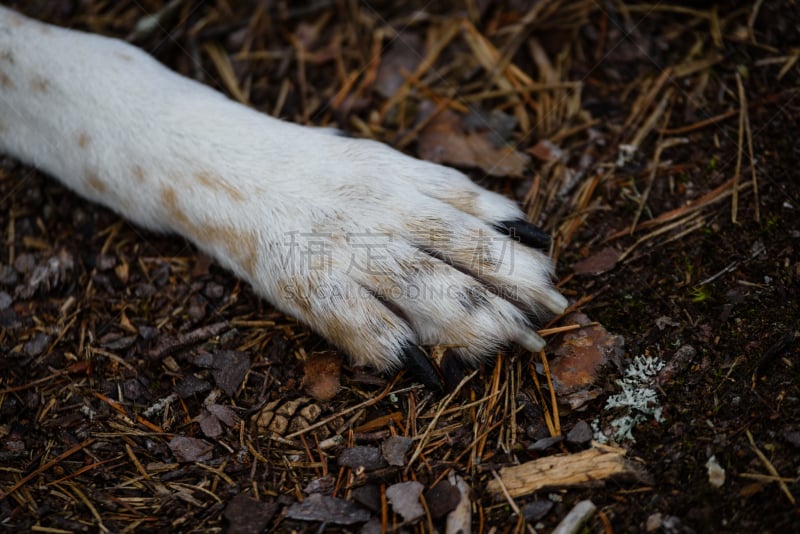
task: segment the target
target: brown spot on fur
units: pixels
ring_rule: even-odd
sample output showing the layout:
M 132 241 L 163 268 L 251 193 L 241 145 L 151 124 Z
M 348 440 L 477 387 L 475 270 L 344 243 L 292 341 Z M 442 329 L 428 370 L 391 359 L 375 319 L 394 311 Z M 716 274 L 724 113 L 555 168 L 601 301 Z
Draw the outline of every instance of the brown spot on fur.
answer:
M 132 171 L 134 177 L 138 183 L 143 183 L 145 179 L 145 176 L 144 171 L 141 166 L 140 167 L 138 164 L 133 166 Z
M 257 265 L 257 237 L 255 232 L 251 231 L 240 231 L 231 227 L 211 225 L 202 225 L 196 229 L 205 242 L 212 243 L 227 251 L 229 257 L 249 275 L 253 278 Z
M 78 135 L 78 145 L 83 149 L 87 148 L 91 140 L 89 135 L 85 132 L 80 132 Z
M 25 19 L 22 17 L 18 15 L 14 14 L 12 14 L 9 19 L 10 25 L 13 27 L 20 27 L 25 23 Z
M 16 88 L 14 83 L 9 76 L 4 73 L 5 72 L 0 71 L 0 85 L 5 89 L 11 90 Z
M 167 187 L 162 192 L 162 203 L 174 225 L 183 233 L 195 242 L 216 246 L 224 250 L 230 258 L 250 276 L 254 276 L 258 261 L 257 253 L 258 249 L 257 233 L 253 231 L 240 231 L 232 227 L 201 223 L 202 224 L 194 224 L 178 205 L 177 196 L 175 189 Z
M 8 50 L 3 50 L 5 51 L 0 52 L 0 60 L 13 64 L 15 63 L 14 57 L 12 51 Z
M 246 198 L 243 193 L 228 183 L 224 181 L 221 177 L 213 175 L 207 172 L 200 172 L 195 175 L 195 177 L 200 184 L 212 190 L 227 194 L 232 200 L 240 202 L 244 201 Z
M 448 203 L 461 211 L 477 216 L 481 215 L 478 209 L 478 193 L 474 191 L 457 191 L 455 192 L 442 194 L 440 199 Z
M 99 193 L 105 193 L 108 189 L 107 185 L 99 178 L 97 174 L 93 172 L 89 172 L 87 175 L 86 180 L 87 185 L 93 190 Z
M 162 192 L 162 203 L 174 223 L 184 230 L 190 233 L 190 237 L 198 238 L 197 234 L 191 231 L 191 225 L 186 215 L 179 209 L 177 202 L 177 196 L 175 191 L 173 188 L 167 187 Z
M 31 80 L 30 85 L 31 90 L 35 92 L 42 93 L 46 93 L 49 91 L 50 81 L 44 78 L 37 76 Z
M 133 61 L 133 57 L 127 53 L 115 51 L 114 53 L 113 51 L 113 55 L 125 61 L 129 62 Z

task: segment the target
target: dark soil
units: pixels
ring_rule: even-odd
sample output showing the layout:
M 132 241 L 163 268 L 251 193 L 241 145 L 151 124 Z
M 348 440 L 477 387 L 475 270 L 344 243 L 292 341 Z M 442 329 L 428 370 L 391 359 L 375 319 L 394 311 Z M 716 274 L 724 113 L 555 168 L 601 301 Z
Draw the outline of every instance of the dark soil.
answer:
M 465 169 L 480 183 L 523 201 L 532 219 L 553 234 L 562 288 L 583 313 L 625 339 L 623 365 L 640 355 L 659 357 L 675 367 L 658 385 L 664 421 L 646 420 L 622 443 L 649 473 L 650 481 L 608 480 L 581 487 L 555 487 L 513 500 L 531 513 L 527 526 L 507 501 L 484 490 L 494 470 L 551 454 L 576 452 L 589 445 L 563 442 L 541 452 L 527 448 L 548 433 L 542 414 L 553 413 L 532 378 L 531 354 L 504 354 L 480 372 L 452 402 L 466 407 L 435 419 L 437 400 L 404 377 L 385 377 L 367 369 L 342 368 L 343 391 L 318 416 L 335 422 L 283 440 L 269 437 L 250 418 L 271 401 L 297 400 L 312 358 L 331 348 L 298 322 L 273 310 L 246 287 L 179 238 L 149 234 L 71 193 L 54 181 L 10 159 L 0 159 L 0 225 L 6 242 L 0 250 L 0 527 L 12 531 L 314 531 L 358 528 L 285 516 L 311 482 L 328 487 L 319 493 L 352 500 L 362 487 L 383 498 L 372 518 L 386 511 L 385 489 L 398 482 L 416 480 L 425 486 L 429 509 L 445 501 L 432 487 L 450 472 L 461 474 L 473 491 L 473 532 L 552 530 L 580 500 L 591 499 L 598 508 L 584 529 L 591 532 L 796 532 L 800 527 L 800 65 L 800 6 L 794 0 L 763 2 L 551 2 L 529 21 L 524 17 L 537 2 L 468 2 L 469 10 L 442 2 L 182 2 L 151 32 L 133 32 L 137 22 L 164 2 L 38 1 L 2 3 L 54 24 L 130 39 L 173 69 L 230 93 L 208 48 L 219 49 L 253 107 L 297 122 L 326 125 L 382 140 L 417 156 L 414 131 L 427 104 L 451 100 L 457 116 L 502 114 L 516 119 L 505 138 L 525 154 L 547 139 L 563 153 L 559 161 L 535 156 L 519 178 L 492 177 L 485 169 Z M 522 93 L 504 92 L 469 44 L 467 24 L 395 102 L 373 86 L 392 82 L 378 67 L 400 31 L 425 56 L 460 16 L 525 75 L 551 88 Z M 344 447 L 380 445 L 390 435 L 410 436 L 423 455 L 407 468 L 379 465 L 365 473 L 336 463 Z M 578 410 L 558 409 L 564 434 L 584 420 L 605 429 L 614 415 L 604 409 L 606 398 L 619 390 L 620 367 L 609 364 L 594 381 L 601 394 Z M 574 269 L 607 247 L 613 259 L 605 268 Z M 712 486 L 706 465 L 713 455 L 726 474 L 723 485 Z M 420 532 L 445 525 L 430 512 L 408 529 Z M 643 132 L 637 151 L 624 162 L 618 158 L 620 145 L 631 143 Z M 539 518 L 529 511 L 546 501 L 556 503 Z M 579 92 L 557 84 L 582 81 Z M 753 133 L 751 159 L 745 126 Z M 413 71 L 420 57 L 405 57 Z M 389 511 L 389 526 L 402 523 Z M 324 442 L 338 432 L 342 443 Z

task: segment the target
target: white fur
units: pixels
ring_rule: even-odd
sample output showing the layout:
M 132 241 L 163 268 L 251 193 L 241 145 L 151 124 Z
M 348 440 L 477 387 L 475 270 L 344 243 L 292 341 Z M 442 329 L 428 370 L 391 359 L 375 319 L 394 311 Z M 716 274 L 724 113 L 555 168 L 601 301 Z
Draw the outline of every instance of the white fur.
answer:
M 295 125 L 260 114 L 198 83 L 170 71 L 142 51 L 120 41 L 46 25 L 0 7 L 0 150 L 55 176 L 72 189 L 149 229 L 180 233 L 252 285 L 257 292 L 285 312 L 297 316 L 352 356 L 353 362 L 386 369 L 400 365 L 402 348 L 410 343 L 456 345 L 467 358 L 484 355 L 513 340 L 534 347 L 539 343 L 523 313 L 514 304 L 495 295 L 480 281 L 499 286 L 532 311 L 562 311 L 566 301 L 552 288 L 550 259 L 494 231 L 492 223 L 524 217 L 512 201 L 480 188 L 456 170 L 411 158 L 380 143 L 332 135 L 329 130 Z M 387 308 L 378 297 L 391 301 Z

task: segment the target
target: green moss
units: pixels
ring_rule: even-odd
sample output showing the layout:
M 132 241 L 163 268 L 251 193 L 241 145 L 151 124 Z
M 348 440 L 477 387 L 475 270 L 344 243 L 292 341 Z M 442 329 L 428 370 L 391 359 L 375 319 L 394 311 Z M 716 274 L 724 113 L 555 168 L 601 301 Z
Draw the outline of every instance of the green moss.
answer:
M 711 297 L 711 293 L 709 287 L 704 285 L 693 288 L 690 292 L 692 302 L 697 303 L 705 302 L 707 300 Z

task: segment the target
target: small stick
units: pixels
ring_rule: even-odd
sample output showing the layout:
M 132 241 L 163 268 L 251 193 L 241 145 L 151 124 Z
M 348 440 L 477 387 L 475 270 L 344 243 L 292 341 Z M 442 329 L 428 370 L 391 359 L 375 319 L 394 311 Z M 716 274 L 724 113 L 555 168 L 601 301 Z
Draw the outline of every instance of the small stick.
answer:
M 792 505 L 796 505 L 796 500 L 774 466 L 764 454 L 760 450 L 756 445 L 753 437 L 749 429 L 746 429 L 746 434 L 751 446 L 752 450 L 770 473 L 772 475 L 777 478 L 777 481 L 783 493 L 785 494 Z
M 575 505 L 572 509 L 552 532 L 555 534 L 574 534 L 578 532 L 586 521 L 594 514 L 596 507 L 590 500 L 584 500 Z
M 224 321 L 209 325 L 181 334 L 161 343 L 157 346 L 149 351 L 147 355 L 150 359 L 155 360 L 163 358 L 191 345 L 197 344 L 220 334 L 229 327 L 228 322 Z

